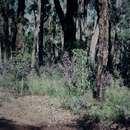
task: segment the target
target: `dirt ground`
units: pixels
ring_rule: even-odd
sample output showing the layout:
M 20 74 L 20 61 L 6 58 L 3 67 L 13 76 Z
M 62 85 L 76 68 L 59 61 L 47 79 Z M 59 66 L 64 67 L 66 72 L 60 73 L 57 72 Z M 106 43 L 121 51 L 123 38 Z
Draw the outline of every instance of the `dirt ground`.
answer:
M 72 114 L 68 111 L 63 109 L 61 106 L 61 104 L 57 99 L 53 98 L 54 99 L 47 97 L 49 96 L 24 96 L 18 97 L 11 93 L 0 89 L 0 130 L 125 130 L 130 130 L 130 127 L 126 127 L 122 126 L 121 129 L 120 128 L 118 124 L 114 123 L 110 129 L 104 129 L 101 123 L 94 123 L 89 120 L 88 122 L 84 120 L 80 120 L 80 117 Z
M 21 124 L 25 126 L 34 126 L 38 128 L 40 125 L 40 127 L 44 127 L 51 128 L 52 126 L 56 126 L 58 124 L 57 128 L 58 127 L 65 126 L 71 124 L 75 125 L 75 122 L 78 117 L 73 115 L 68 111 L 67 111 L 62 108 L 61 109 L 61 105 L 56 99 L 52 98 L 51 99 L 47 96 L 26 96 L 16 97 L 12 94 L 9 92 L 5 92 L 4 90 L 0 90 L 0 122 L 2 123 L 1 125 L 7 124 L 7 122 L 9 126 L 11 121 L 12 124 Z

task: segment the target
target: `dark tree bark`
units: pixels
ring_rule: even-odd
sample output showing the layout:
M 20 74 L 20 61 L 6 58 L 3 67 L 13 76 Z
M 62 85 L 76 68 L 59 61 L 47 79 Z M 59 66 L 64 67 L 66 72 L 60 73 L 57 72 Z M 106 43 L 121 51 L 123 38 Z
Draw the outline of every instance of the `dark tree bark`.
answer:
M 19 18 L 23 18 L 24 17 L 25 5 L 25 0 L 18 0 L 18 4 L 17 17 Z
M 103 92 L 105 86 L 104 85 L 105 78 L 107 70 L 108 58 L 109 41 L 109 4 L 108 0 L 97 0 L 98 2 L 98 13 L 97 11 L 99 20 L 98 22 L 99 24 L 99 37 L 97 46 L 96 63 L 96 86 L 94 94 L 94 98 L 101 99 L 102 99 L 104 92 L 103 94 L 104 90 Z
M 0 34 L 1 50 L 1 55 L 2 59 L 6 60 L 5 61 L 5 63 L 7 59 L 11 58 L 12 51 L 15 51 L 15 47 L 16 33 L 16 21 L 15 16 L 14 5 L 15 1 L 11 2 L 13 1 L 8 0 L 4 0 L 4 2 L 2 6 L 1 5 L 0 18 Z
M 9 59 L 10 51 L 9 36 L 9 1 L 7 0 L 5 0 L 4 4 L 3 15 L 4 22 L 3 27 L 4 37 L 3 41 L 4 39 L 3 44 L 3 55 L 4 61 L 5 63 L 8 57 Z
M 16 49 L 17 53 L 22 52 L 24 47 L 24 24 L 23 26 L 24 19 L 24 15 L 25 11 L 24 13 L 25 9 L 25 0 L 18 0 L 18 4 L 17 17 L 17 26 L 16 24 L 17 28 L 16 41 Z
M 3 25 L 4 21 L 2 15 L 2 13 L 0 13 L 0 63 L 2 63 L 2 50 L 3 40 L 4 42 L 3 37 L 4 37 L 3 30 Z
M 75 48 L 76 36 L 76 22 L 75 18 L 77 14 L 78 6 L 78 0 L 67 0 L 67 10 L 65 15 L 60 4 L 59 0 L 54 0 L 55 7 L 59 17 L 62 28 L 64 35 L 64 50 L 70 52 L 71 52 L 71 50 Z
M 40 13 L 40 30 L 38 38 L 39 36 L 39 65 L 43 65 L 43 31 L 44 17 L 44 5 L 43 0 L 41 0 L 41 7 L 39 7 L 39 10 L 41 10 Z
M 9 20 L 9 39 L 11 54 L 11 59 L 15 53 L 16 47 L 16 36 L 17 32 L 16 23 L 16 18 L 14 6 L 15 5 L 15 1 L 11 2 L 9 2 L 9 13 L 10 11 Z

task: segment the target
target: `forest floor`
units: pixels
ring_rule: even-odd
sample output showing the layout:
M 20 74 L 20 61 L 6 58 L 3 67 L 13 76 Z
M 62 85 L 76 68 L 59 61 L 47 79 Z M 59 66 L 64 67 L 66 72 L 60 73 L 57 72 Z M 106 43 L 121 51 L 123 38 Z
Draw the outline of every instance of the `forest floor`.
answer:
M 2 89 L 0 89 L 0 130 L 90 130 L 88 129 L 94 130 L 105 130 L 107 129 L 100 128 L 100 124 L 97 124 L 93 125 L 92 129 L 91 129 L 90 125 L 86 125 L 84 121 L 85 120 L 80 120 L 80 118 L 78 115 L 74 115 L 68 111 L 63 109 L 61 106 L 61 104 L 57 99 L 48 97 L 49 96 L 17 96 L 15 95 L 11 92 L 6 91 Z M 114 129 L 118 126 L 117 124 L 113 124 L 111 130 L 126 130 L 130 130 L 129 128 L 127 129 L 124 127 L 121 129 Z M 91 121 L 89 121 L 90 123 L 88 124 L 91 124 Z
M 61 108 L 61 104 L 54 98 L 50 98 L 47 96 L 23 96 L 19 97 L 15 96 L 11 93 L 3 90 L 0 90 L 0 130 L 45 130 L 70 130 L 75 130 L 76 121 L 78 117 L 73 115 L 68 111 Z M 56 127 L 55 129 L 53 128 Z

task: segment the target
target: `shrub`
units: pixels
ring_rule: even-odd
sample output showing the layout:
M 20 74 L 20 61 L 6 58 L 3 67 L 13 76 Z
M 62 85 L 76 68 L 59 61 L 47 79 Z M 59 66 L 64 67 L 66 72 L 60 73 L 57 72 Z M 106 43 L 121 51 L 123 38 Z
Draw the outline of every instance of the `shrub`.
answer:
M 105 101 L 101 102 L 98 102 L 91 104 L 89 109 L 88 110 L 88 114 L 92 116 L 98 117 L 100 120 L 105 121 L 116 121 L 124 119 L 126 116 L 130 116 L 130 94 L 128 89 L 124 87 L 119 87 L 115 86 L 117 87 L 112 87 L 107 89 L 106 94 Z
M 71 61 L 66 53 L 65 54 L 63 60 L 64 68 L 64 72 L 66 84 L 70 90 L 71 91 L 75 92 L 81 94 L 79 95 L 86 93 L 86 90 L 90 88 L 90 86 L 93 86 L 94 85 L 94 81 L 95 75 L 94 71 L 93 67 L 94 68 L 90 62 L 90 61 L 87 55 L 87 52 L 82 49 L 74 49 L 73 52 L 73 56 Z
M 29 74 L 31 69 L 30 65 L 31 61 L 31 59 L 30 55 L 26 54 L 22 55 L 23 54 L 20 54 L 18 55 L 12 59 L 7 62 L 0 65 L 1 76 L 0 81 L 0 87 L 3 87 L 13 89 L 17 91 L 15 92 L 21 93 L 21 94 L 27 91 L 28 88 L 26 84 L 26 78 Z
M 73 93 L 70 94 L 69 92 L 69 96 L 65 98 L 64 102 L 63 103 L 63 107 L 66 109 L 68 109 L 75 114 L 83 114 L 81 113 L 86 112 L 87 107 L 88 109 L 89 104 L 88 100 L 92 99 L 91 98 L 91 95 L 88 91 L 87 94 L 80 96 L 82 95 L 73 95 Z
M 81 50 L 77 49 L 78 50 L 73 50 L 74 58 L 74 75 L 73 82 L 79 91 L 83 91 L 87 88 L 90 87 L 90 81 L 88 80 L 89 72 L 89 65 L 86 51 Z

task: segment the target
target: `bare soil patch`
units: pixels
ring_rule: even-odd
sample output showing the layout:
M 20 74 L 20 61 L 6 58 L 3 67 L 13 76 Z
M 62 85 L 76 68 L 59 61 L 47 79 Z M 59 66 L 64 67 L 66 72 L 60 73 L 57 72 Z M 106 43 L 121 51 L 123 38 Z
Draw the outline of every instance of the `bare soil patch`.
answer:
M 9 93 L 7 92 L 0 92 L 0 118 L 3 118 L 11 120 L 16 121 L 27 124 L 35 124 L 35 125 L 44 123 L 53 124 L 63 124 L 73 123 L 74 121 L 77 117 L 73 115 L 68 111 L 64 110 L 61 106 L 60 102 L 57 102 L 59 101 L 55 99 L 51 99 L 47 96 L 29 96 L 15 97 Z
M 53 98 L 53 99 L 47 96 L 24 96 L 18 97 L 11 93 L 6 91 L 0 90 L 0 130 L 130 130 L 130 120 L 127 122 L 123 122 L 126 124 L 121 125 L 117 123 L 113 123 L 108 129 L 106 128 L 99 122 L 83 119 L 78 116 L 72 114 L 68 111 L 63 109 L 61 106 L 61 104 L 57 99 Z

